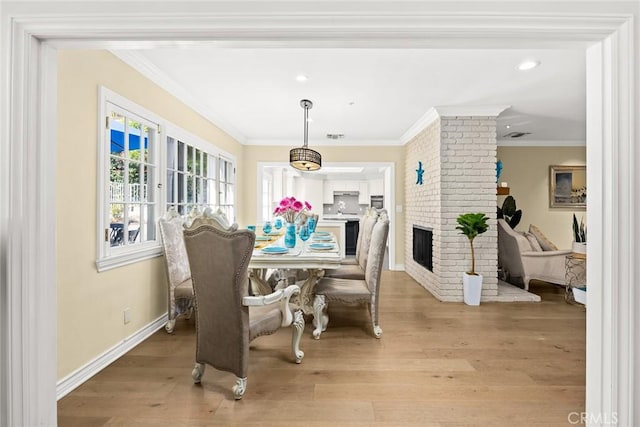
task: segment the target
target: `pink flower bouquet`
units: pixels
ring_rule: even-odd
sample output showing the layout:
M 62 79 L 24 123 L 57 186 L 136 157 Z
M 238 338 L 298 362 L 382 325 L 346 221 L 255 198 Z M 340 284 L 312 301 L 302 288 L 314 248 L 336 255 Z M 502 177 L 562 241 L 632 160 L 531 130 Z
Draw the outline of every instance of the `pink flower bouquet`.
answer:
M 298 200 L 294 197 L 285 197 L 279 202 L 278 206 L 274 210 L 273 214 L 277 216 L 281 216 L 285 222 L 294 223 L 299 216 L 306 213 L 311 211 L 312 207 L 307 201 L 302 201 Z

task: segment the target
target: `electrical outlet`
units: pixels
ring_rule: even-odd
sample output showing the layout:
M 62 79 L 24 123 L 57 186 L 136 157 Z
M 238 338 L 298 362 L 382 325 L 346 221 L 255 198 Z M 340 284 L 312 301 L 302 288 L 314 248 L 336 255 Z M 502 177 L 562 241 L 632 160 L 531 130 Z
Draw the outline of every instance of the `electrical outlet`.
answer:
M 130 308 L 126 308 L 123 313 L 123 316 L 124 324 L 126 324 L 130 323 L 131 319 L 131 310 Z

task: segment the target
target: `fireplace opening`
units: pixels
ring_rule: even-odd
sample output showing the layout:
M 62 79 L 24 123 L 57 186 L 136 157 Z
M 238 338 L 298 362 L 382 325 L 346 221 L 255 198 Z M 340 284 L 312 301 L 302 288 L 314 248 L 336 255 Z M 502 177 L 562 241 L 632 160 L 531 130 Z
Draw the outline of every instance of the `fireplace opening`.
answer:
M 415 225 L 413 227 L 413 260 L 430 271 L 433 271 L 433 230 L 434 229 Z

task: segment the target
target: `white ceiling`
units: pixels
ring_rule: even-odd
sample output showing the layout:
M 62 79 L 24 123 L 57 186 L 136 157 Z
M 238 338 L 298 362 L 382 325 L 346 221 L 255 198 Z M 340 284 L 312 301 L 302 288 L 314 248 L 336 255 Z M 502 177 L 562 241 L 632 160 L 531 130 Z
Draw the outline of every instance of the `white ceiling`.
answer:
M 532 133 L 510 143 L 548 145 L 585 143 L 585 50 L 439 49 L 311 48 L 226 48 L 198 45 L 193 46 L 113 52 L 131 64 L 152 74 L 156 79 L 167 83 L 188 102 L 196 101 L 200 112 L 245 144 L 301 145 L 303 138 L 303 110 L 299 104 L 300 99 L 308 98 L 315 104 L 310 111 L 309 142 L 310 146 L 360 144 L 401 144 L 407 131 L 434 106 L 466 106 L 511 105 L 498 119 L 498 139 L 504 143 L 506 133 L 514 131 Z M 541 60 L 541 66 L 529 71 L 519 71 L 516 66 L 525 59 Z M 346 135 L 342 140 L 327 140 L 327 133 Z M 300 73 L 309 77 L 308 81 L 301 83 L 295 80 Z

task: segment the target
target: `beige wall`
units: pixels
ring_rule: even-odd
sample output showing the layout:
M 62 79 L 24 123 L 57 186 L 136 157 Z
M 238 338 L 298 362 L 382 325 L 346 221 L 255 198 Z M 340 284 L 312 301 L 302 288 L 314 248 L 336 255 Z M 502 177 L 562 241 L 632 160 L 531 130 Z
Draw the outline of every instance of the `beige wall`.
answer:
M 103 353 L 166 312 L 166 284 L 162 257 L 99 273 L 96 269 L 96 191 L 98 86 L 103 85 L 236 156 L 240 165 L 243 161 L 241 145 L 206 120 L 106 51 L 60 51 L 58 57 L 58 110 L 57 224 L 58 379 L 64 377 Z M 238 208 L 242 212 L 243 178 L 238 178 Z M 123 311 L 130 307 L 132 315 L 131 323 L 123 325 Z
M 507 182 L 510 188 L 510 194 L 515 198 L 518 209 L 522 209 L 523 213 L 522 222 L 515 228 L 520 231 L 528 230 L 529 224 L 535 224 L 561 249 L 569 249 L 573 240 L 571 227 L 572 214 L 576 213 L 579 221 L 582 216 L 586 219 L 586 211 L 549 208 L 549 165 L 586 165 L 586 147 L 498 147 L 497 156 L 503 163 L 503 170 L 500 180 Z M 498 203 L 500 206 L 506 196 L 498 196 Z
M 405 148 L 401 146 L 336 147 L 311 147 L 321 153 L 323 163 L 348 162 L 393 162 L 395 166 L 395 205 L 404 205 L 404 158 Z M 244 188 L 248 196 L 244 202 L 243 208 L 240 212 L 238 221 L 241 225 L 255 223 L 257 208 L 256 202 L 257 182 L 257 162 L 288 162 L 290 147 L 282 146 L 244 146 L 244 162 L 240 165 L 244 173 Z M 395 218 L 396 234 L 395 238 L 396 256 L 396 265 L 404 264 L 404 213 L 396 213 L 394 207 L 388 207 L 391 217 Z

